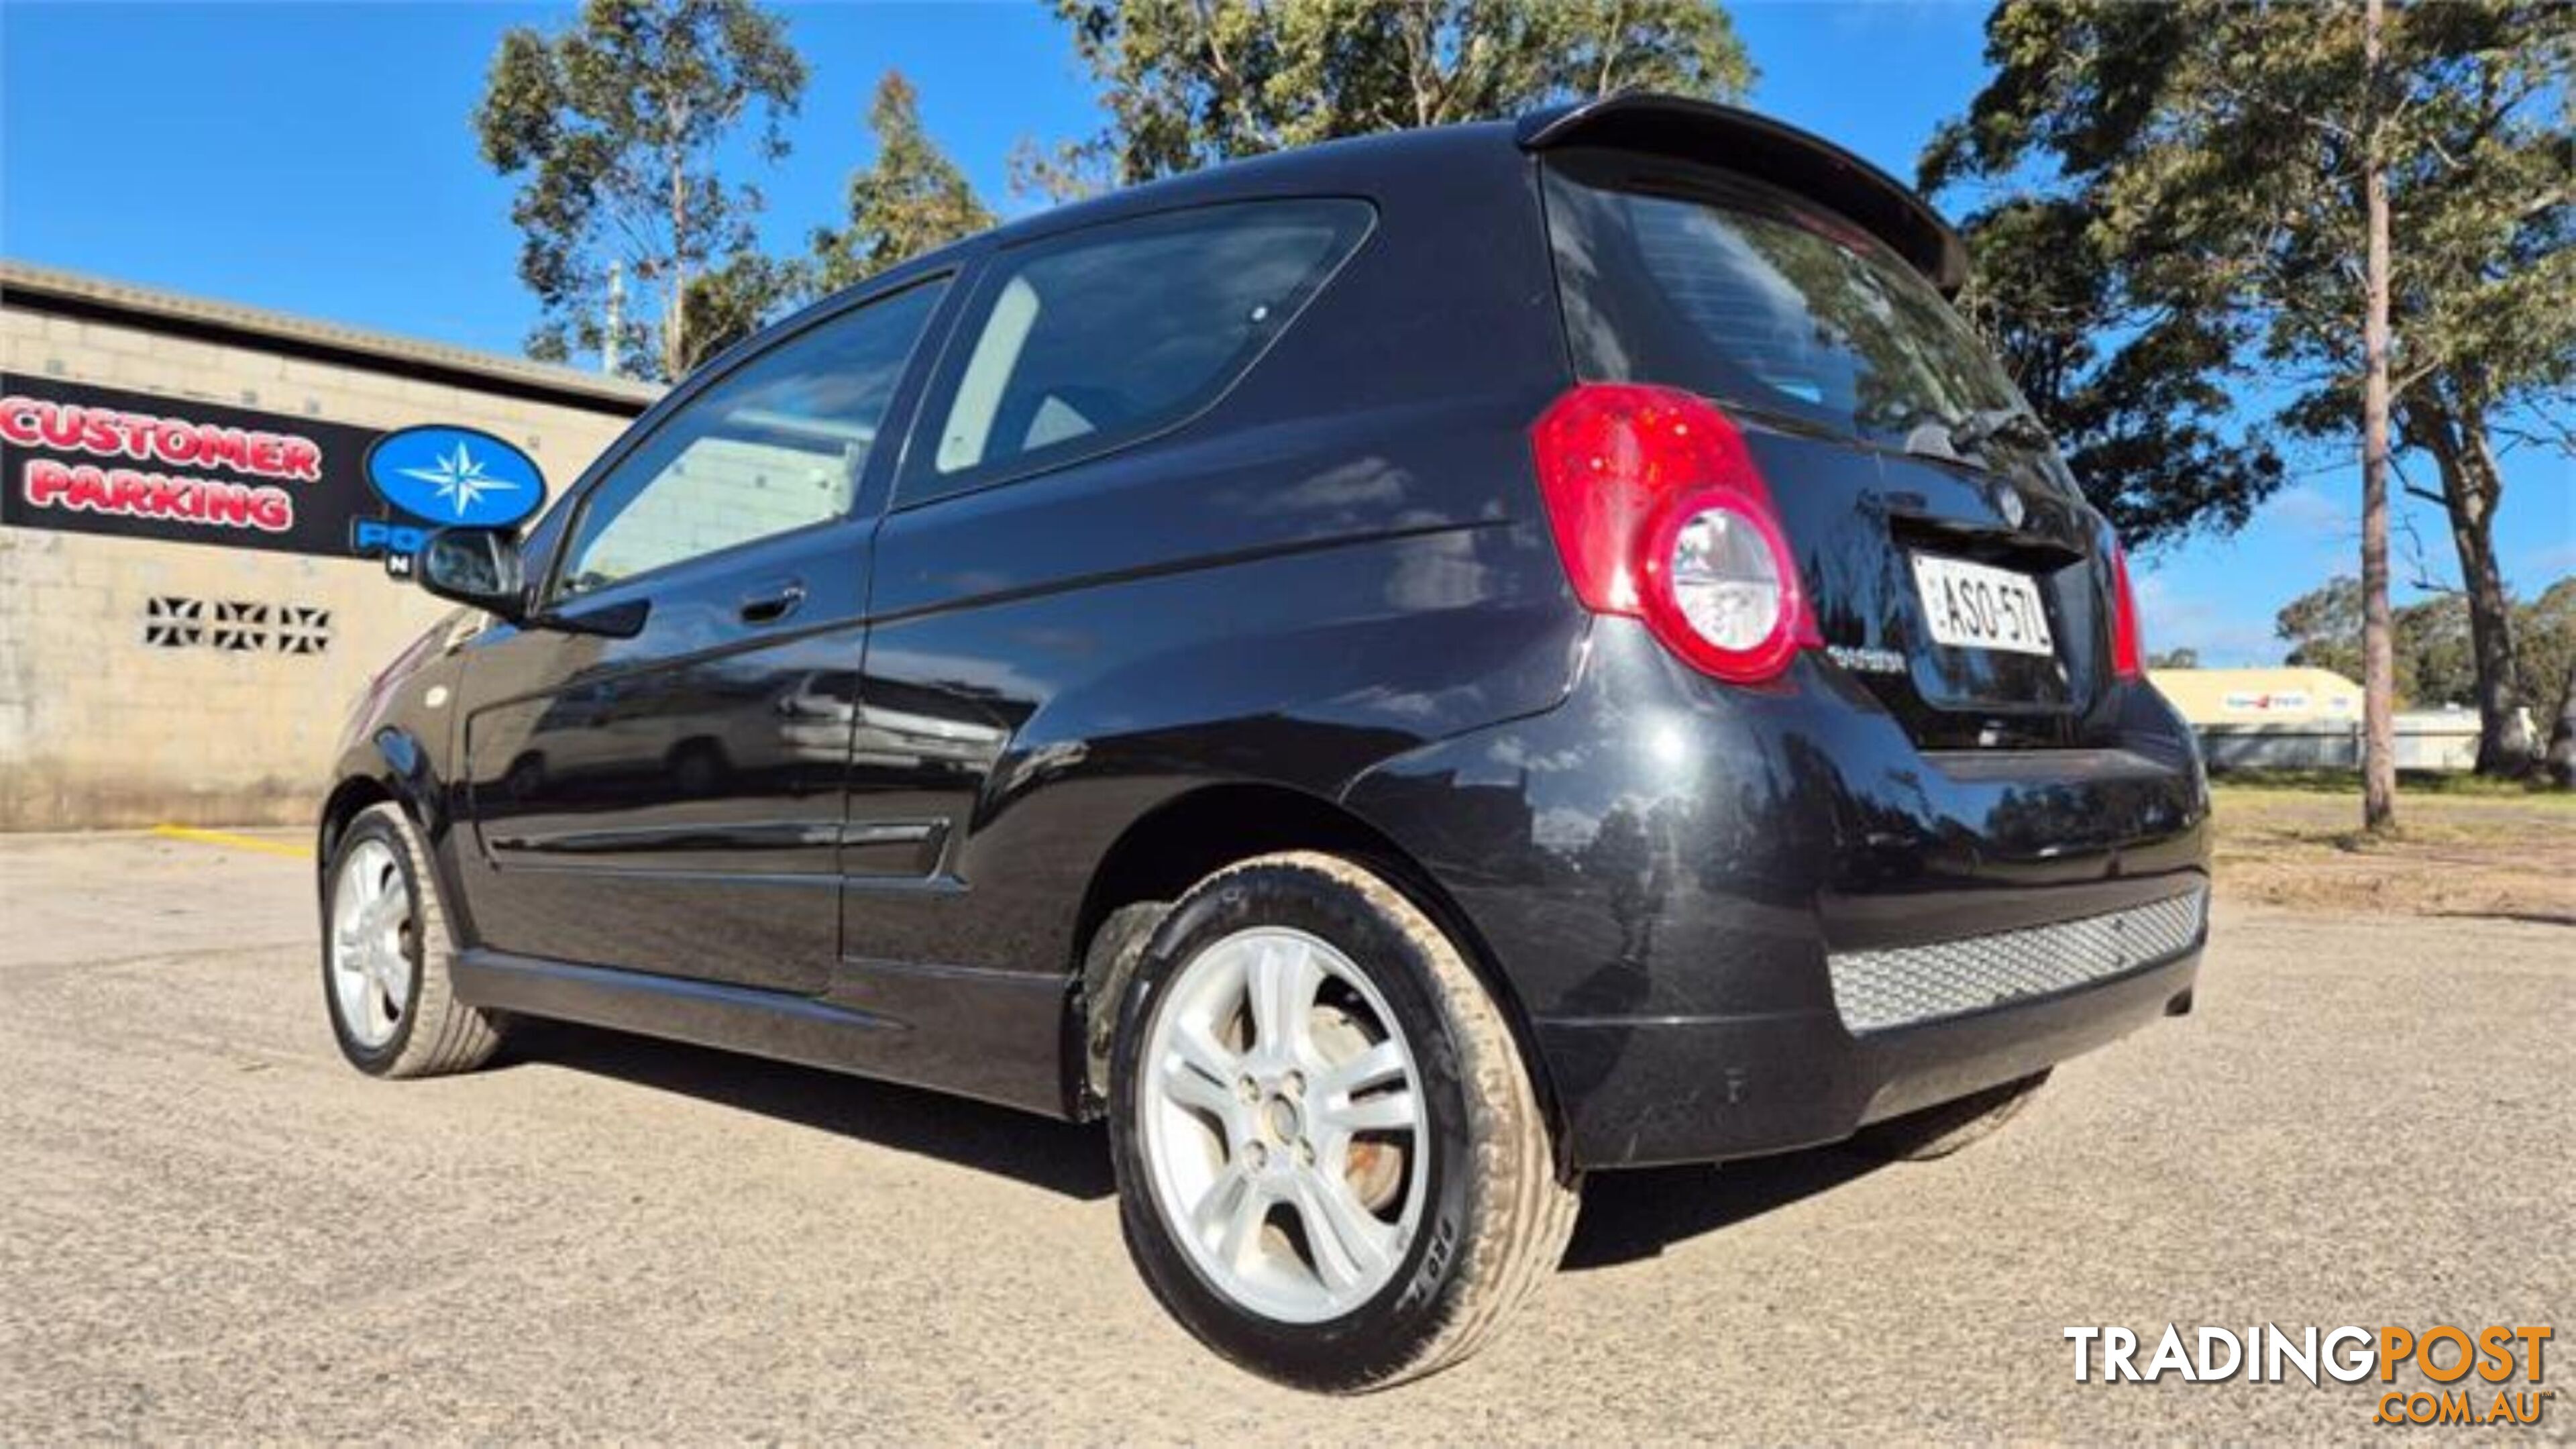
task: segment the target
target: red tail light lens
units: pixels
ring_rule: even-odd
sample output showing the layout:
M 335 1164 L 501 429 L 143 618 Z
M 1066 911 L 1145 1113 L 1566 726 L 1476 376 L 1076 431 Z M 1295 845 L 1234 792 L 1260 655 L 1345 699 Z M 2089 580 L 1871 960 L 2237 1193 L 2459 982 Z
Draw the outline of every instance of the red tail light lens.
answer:
M 1558 399 L 1531 429 L 1543 501 L 1572 586 L 1581 602 L 1596 612 L 1642 618 L 1663 644 L 1702 671 L 1732 683 L 1760 683 L 1779 677 L 1800 649 L 1820 642 L 1816 626 L 1767 486 L 1733 422 L 1706 400 L 1678 390 L 1631 384 L 1582 384 Z
M 2124 552 L 2115 539 L 2109 539 L 2107 545 L 2113 586 L 2112 661 L 2115 675 L 2125 680 L 2142 677 L 2144 656 L 2137 609 Z

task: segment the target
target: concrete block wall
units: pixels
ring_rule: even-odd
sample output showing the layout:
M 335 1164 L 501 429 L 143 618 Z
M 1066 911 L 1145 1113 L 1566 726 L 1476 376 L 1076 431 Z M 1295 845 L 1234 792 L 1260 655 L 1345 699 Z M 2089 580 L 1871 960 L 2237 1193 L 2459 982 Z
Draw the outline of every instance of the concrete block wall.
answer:
M 306 822 L 318 803 L 343 718 L 371 675 L 447 608 L 369 562 L 9 527 L 0 529 L 0 830 Z M 9 371 L 383 429 L 436 421 L 482 428 L 527 449 L 557 495 L 626 425 L 619 416 L 271 353 L 0 306 L 0 360 Z M 149 642 L 158 624 L 163 638 L 194 625 L 198 642 L 170 647 Z M 218 648 L 217 633 L 259 639 L 256 647 Z

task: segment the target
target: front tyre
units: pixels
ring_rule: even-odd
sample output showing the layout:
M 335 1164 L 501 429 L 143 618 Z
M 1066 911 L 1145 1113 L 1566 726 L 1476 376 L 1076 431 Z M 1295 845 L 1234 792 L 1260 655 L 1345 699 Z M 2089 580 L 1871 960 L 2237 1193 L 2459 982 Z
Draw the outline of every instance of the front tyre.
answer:
M 487 1062 L 500 1045 L 497 1017 L 454 999 L 450 967 L 455 953 L 423 841 L 408 816 L 392 803 L 378 803 L 358 814 L 335 846 L 323 896 L 323 984 L 327 1011 L 340 1049 L 352 1064 L 369 1074 L 400 1079 L 468 1071 Z
M 1120 1001 L 1109 1113 L 1125 1237 L 1142 1274 L 1163 1304 L 1203 1342 L 1252 1371 L 1304 1389 L 1368 1390 L 1434 1372 L 1470 1355 L 1557 1264 L 1575 1219 L 1580 1193 L 1558 1179 L 1533 1081 L 1503 1015 L 1453 942 L 1418 907 L 1378 877 L 1339 857 L 1299 852 L 1258 858 L 1215 873 L 1190 891 L 1162 922 Z

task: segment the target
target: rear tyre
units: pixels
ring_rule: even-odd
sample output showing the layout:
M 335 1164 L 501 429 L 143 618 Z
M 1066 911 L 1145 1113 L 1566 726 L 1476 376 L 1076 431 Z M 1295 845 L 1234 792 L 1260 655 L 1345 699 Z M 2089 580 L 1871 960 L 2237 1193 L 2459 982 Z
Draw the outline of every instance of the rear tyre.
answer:
M 358 1070 L 380 1077 L 411 1078 L 467 1071 L 485 1064 L 500 1047 L 501 1023 L 497 1015 L 456 1001 L 450 972 L 455 951 L 424 844 L 408 816 L 396 805 L 381 802 L 358 814 L 335 847 L 323 894 L 323 983 L 326 1008 L 341 1051 Z
M 2036 1074 L 1966 1097 L 1873 1125 L 1853 1138 L 1853 1147 L 1883 1161 L 1926 1161 L 1946 1157 L 1995 1133 L 2020 1113 L 2051 1074 L 2045 1068 Z
M 1472 1354 L 1557 1265 L 1577 1215 L 1579 1189 L 1559 1180 L 1533 1081 L 1504 1016 L 1455 945 L 1414 903 L 1364 868 L 1331 855 L 1295 853 L 1257 858 L 1214 874 L 1189 891 L 1157 928 L 1119 1002 L 1109 1116 L 1125 1237 L 1142 1275 L 1165 1307 L 1206 1345 L 1251 1371 L 1300 1388 L 1340 1392 L 1379 1388 L 1436 1371 Z

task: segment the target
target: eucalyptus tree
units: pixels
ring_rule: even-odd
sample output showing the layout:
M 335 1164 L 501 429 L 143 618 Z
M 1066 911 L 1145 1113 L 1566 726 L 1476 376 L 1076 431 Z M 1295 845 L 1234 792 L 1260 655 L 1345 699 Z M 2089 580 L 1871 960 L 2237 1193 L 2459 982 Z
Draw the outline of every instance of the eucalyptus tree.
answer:
M 797 109 L 808 74 L 780 16 L 749 0 L 586 0 L 575 21 L 552 34 L 520 25 L 504 32 L 473 119 L 483 156 L 502 175 L 523 177 L 511 210 L 523 239 L 518 271 L 544 310 L 529 351 L 554 360 L 608 345 L 606 296 L 613 268 L 636 288 L 638 305 L 614 343 L 645 375 L 674 379 L 766 317 L 797 285 L 794 270 L 765 262 L 755 249 L 752 223 L 763 203 L 756 186 L 728 181 L 719 164 L 744 126 L 754 159 L 773 163 L 788 153 L 781 123 Z
M 2439 486 L 2412 489 L 2445 509 L 2476 644 L 2482 769 L 2515 770 L 2529 758 L 2514 729 L 2521 690 L 2510 599 L 2492 537 L 2509 447 L 2576 451 L 2562 408 L 2576 370 L 2576 209 L 2567 78 L 2576 55 L 2576 7 L 2530 0 L 2472 0 L 2397 6 L 2196 0 L 2147 7 L 2100 0 L 2004 0 L 1985 27 L 1991 76 L 1964 116 L 1942 127 L 1923 158 L 1927 187 L 1973 182 L 1998 190 L 1972 220 L 1986 272 L 2020 280 L 1996 298 L 2008 310 L 2073 285 L 2059 271 L 2096 268 L 2114 326 L 2108 359 L 2135 367 L 2130 386 L 2264 398 L 2264 407 L 2176 408 L 2178 424 L 2220 425 L 2250 458 L 2277 439 L 2339 439 L 2365 462 L 2365 494 L 2385 489 L 2399 451 L 2429 460 Z M 2145 513 L 2239 522 L 2280 473 L 2261 467 L 2208 483 L 2144 475 Z M 2366 590 L 2385 625 L 2385 508 L 2364 508 Z M 2008 225 L 2010 207 L 2056 208 L 2068 215 L 2054 228 Z M 2047 334 L 2077 315 L 2032 310 L 2001 324 Z M 2151 356 L 2131 349 L 2177 327 L 2188 343 Z M 2372 372 L 2384 377 L 2384 426 L 2372 426 Z M 2373 784 L 2370 821 L 2391 818 L 2384 790 Z
M 1289 146 L 1374 132 L 1506 116 L 1556 101 L 1644 88 L 1731 101 L 1748 93 L 1755 72 L 1725 10 L 1705 0 L 1053 0 L 1096 82 L 1111 124 L 1096 137 L 1047 149 L 1024 143 L 1012 166 L 1018 187 L 1062 199 Z
M 910 258 L 993 225 L 995 217 L 975 195 L 963 173 L 928 134 L 920 118 L 917 91 L 900 72 L 889 70 L 879 81 L 867 118 L 877 151 L 872 164 L 851 176 L 848 189 L 848 222 L 843 228 L 818 230 L 814 237 L 818 282 L 827 290 L 845 286 Z

